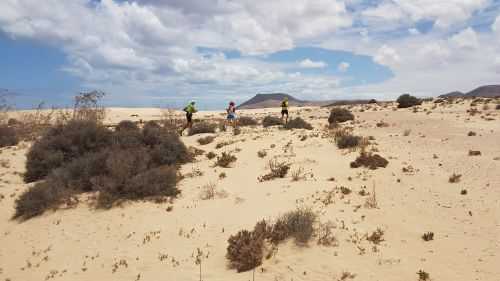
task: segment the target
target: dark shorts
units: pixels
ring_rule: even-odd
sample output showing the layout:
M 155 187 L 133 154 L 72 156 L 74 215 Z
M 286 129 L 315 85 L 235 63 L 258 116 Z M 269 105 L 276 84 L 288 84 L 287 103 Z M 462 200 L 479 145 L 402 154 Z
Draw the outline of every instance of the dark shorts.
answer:
M 281 112 L 282 117 L 283 115 L 287 115 L 288 117 L 289 114 L 287 109 L 283 109 Z
M 192 118 L 193 114 L 191 113 L 186 113 L 186 116 L 187 122 L 190 122 L 188 123 L 192 122 Z

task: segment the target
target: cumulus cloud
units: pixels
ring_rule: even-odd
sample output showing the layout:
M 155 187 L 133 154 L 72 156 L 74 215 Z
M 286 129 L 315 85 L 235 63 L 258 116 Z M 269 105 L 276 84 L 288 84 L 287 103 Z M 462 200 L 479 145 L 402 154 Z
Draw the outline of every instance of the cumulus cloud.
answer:
M 339 71 L 344 72 L 348 70 L 350 66 L 351 65 L 347 62 L 342 62 L 337 66 L 339 67 L 337 67 Z
M 470 27 L 466 29 L 451 37 L 450 41 L 460 48 L 473 49 L 477 49 L 479 46 L 478 38 L 476 32 Z
M 299 62 L 299 66 L 302 68 L 324 68 L 328 65 L 325 62 L 321 61 L 312 61 L 312 60 L 308 58 Z
M 380 64 L 390 66 L 399 63 L 401 59 L 399 55 L 395 49 L 390 47 L 386 45 L 382 45 L 384 46 L 380 47 L 374 57 L 374 61 Z

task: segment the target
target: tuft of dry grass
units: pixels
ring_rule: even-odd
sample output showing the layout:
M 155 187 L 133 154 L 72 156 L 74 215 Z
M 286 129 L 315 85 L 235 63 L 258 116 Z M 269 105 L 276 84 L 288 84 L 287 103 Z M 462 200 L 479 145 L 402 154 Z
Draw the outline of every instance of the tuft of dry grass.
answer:
M 218 155 L 211 151 L 207 153 L 206 156 L 209 160 L 210 160 L 216 157 Z
M 227 168 L 234 162 L 237 160 L 237 157 L 233 155 L 229 152 L 224 152 L 220 155 L 222 156 L 218 156 L 215 165 L 220 167 Z
M 201 138 L 196 141 L 201 145 L 205 145 L 209 144 L 213 142 L 215 138 L 214 136 L 208 136 Z
M 380 167 L 384 168 L 389 164 L 388 160 L 377 154 L 374 154 L 365 152 L 361 152 L 360 156 L 357 157 L 355 161 L 351 162 L 350 166 L 352 167 L 350 168 L 366 167 L 373 170 L 378 168 Z
M 469 150 L 469 151 L 468 155 L 471 156 L 479 156 L 481 155 L 481 151 Z
M 267 154 L 266 150 L 259 150 L 257 153 L 257 154 L 259 158 L 263 158 L 267 156 Z
M 453 173 L 449 178 L 449 182 L 452 183 L 456 183 L 460 182 L 462 175 L 460 174 Z
M 381 244 L 379 243 L 385 240 L 383 238 L 384 232 L 381 228 L 376 228 L 378 229 L 374 231 L 365 239 L 371 242 L 376 245 Z
M 426 232 L 428 233 L 424 233 L 422 236 L 422 239 L 425 241 L 430 241 L 434 239 L 434 233 L 432 232 Z
M 263 176 L 259 177 L 259 181 L 263 182 L 264 181 L 268 181 L 277 178 L 284 178 L 287 174 L 290 168 L 291 164 L 284 162 L 279 162 L 279 161 L 275 159 L 273 160 L 269 160 L 268 164 L 268 168 L 271 169 L 269 173 Z

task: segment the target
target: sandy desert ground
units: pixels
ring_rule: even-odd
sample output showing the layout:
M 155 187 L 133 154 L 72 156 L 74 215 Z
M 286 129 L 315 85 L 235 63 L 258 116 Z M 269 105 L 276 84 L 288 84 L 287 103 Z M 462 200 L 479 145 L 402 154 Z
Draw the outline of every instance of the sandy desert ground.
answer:
M 500 111 L 492 104 L 480 114 L 473 116 L 466 114 L 470 101 L 433 108 L 434 103 L 426 103 L 418 110 L 385 108 L 375 105 L 353 106 L 356 120 L 353 124 L 355 134 L 374 137 L 373 145 L 389 162 L 388 167 L 375 170 L 350 168 L 349 164 L 360 152 L 338 149 L 330 137 L 326 137 L 328 108 L 293 108 L 291 114 L 312 122 L 313 131 L 296 130 L 288 131 L 277 128 L 243 127 L 241 135 L 233 136 L 232 131 L 217 133 L 214 143 L 202 146 L 196 142 L 202 135 L 181 137 L 186 145 L 213 152 L 232 151 L 238 159 L 230 168 L 213 168 L 213 161 L 202 155 L 195 162 L 184 165 L 180 171 L 194 174 L 180 182 L 181 195 L 170 203 L 132 202 L 110 210 L 95 210 L 85 199 L 75 208 L 51 212 L 23 222 L 12 220 L 15 199 L 29 186 L 22 181 L 27 144 L 1 149 L 0 157 L 0 280 L 22 281 L 41 280 L 161 280 L 170 281 L 199 280 L 199 266 L 194 263 L 197 249 L 203 250 L 202 277 L 204 281 L 252 281 L 253 272 L 238 273 L 227 266 L 226 251 L 228 237 L 242 229 L 251 229 L 260 219 L 271 219 L 300 206 L 310 207 L 319 214 L 320 221 L 333 223 L 338 246 L 319 246 L 313 239 L 307 246 L 298 246 L 290 241 L 279 246 L 278 251 L 255 270 L 255 281 L 315 281 L 342 280 L 342 273 L 351 272 L 353 280 L 418 280 L 417 270 L 429 272 L 431 280 L 500 280 Z M 292 162 L 292 171 L 301 168 L 308 174 L 306 179 L 294 181 L 289 177 L 261 183 L 257 178 L 266 173 L 266 165 L 272 157 Z M 111 108 L 106 122 L 113 123 L 125 119 L 140 120 L 159 119 L 159 109 Z M 363 189 L 371 193 L 375 187 L 378 208 L 365 208 L 366 197 L 358 193 Z M 379 228 L 384 231 L 383 241 L 376 247 L 363 236 Z M 201 200 L 202 187 L 213 184 L 219 192 L 215 199 Z M 240 115 L 258 117 L 278 113 L 279 109 L 242 111 Z M 218 112 L 200 112 L 195 118 L 220 117 Z M 426 232 L 434 232 L 434 240 L 426 242 L 420 237 Z M 451 184 L 448 180 L 453 173 L 462 175 L 460 182 Z M 216 149 L 216 143 L 233 140 L 233 144 Z M 345 195 L 338 191 L 341 186 L 350 188 L 352 193 Z M 482 151 L 480 156 L 469 156 L 469 150 Z M 259 158 L 257 152 L 264 149 L 267 157 Z M 376 124 L 382 121 L 388 124 L 379 128 Z M 477 132 L 477 136 L 468 136 L 469 131 Z M 219 179 L 220 172 L 227 174 L 225 178 Z

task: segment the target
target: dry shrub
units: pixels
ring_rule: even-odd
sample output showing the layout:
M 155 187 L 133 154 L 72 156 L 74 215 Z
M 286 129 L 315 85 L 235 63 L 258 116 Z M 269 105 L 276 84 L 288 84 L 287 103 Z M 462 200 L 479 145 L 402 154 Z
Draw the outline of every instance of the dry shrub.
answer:
M 468 136 L 476 136 L 477 135 L 476 132 L 470 131 L 468 132 Z
M 458 183 L 461 179 L 462 174 L 461 176 L 461 174 L 457 174 L 453 173 L 449 178 L 449 182 L 452 183 Z
M 430 241 L 434 239 L 434 233 L 432 232 L 428 232 L 426 233 L 425 233 L 422 235 L 422 239 L 427 242 L 428 241 Z
M 418 281 L 429 281 L 430 279 L 430 274 L 422 270 L 419 270 L 417 273 L 418 277 Z
M 279 125 L 282 125 L 282 120 L 280 118 L 272 116 L 267 116 L 263 119 L 262 123 L 263 127 L 267 127 Z
M 220 167 L 227 168 L 234 162 L 237 160 L 237 157 L 228 152 L 223 152 L 221 156 L 218 156 L 215 165 Z
M 275 159 L 269 161 L 268 166 L 270 170 L 270 172 L 269 173 L 263 176 L 259 177 L 259 181 L 263 182 L 264 181 L 268 181 L 277 178 L 284 178 L 287 174 L 290 168 L 291 164 L 284 162 L 279 162 L 279 161 Z
M 273 244 L 277 244 L 289 238 L 294 238 L 295 242 L 299 244 L 305 244 L 313 237 L 314 231 L 314 224 L 317 220 L 317 216 L 311 209 L 307 208 L 302 208 L 286 213 L 277 219 L 275 223 L 271 227 L 271 231 L 269 234 L 269 239 Z
M 381 228 L 377 228 L 377 230 L 372 232 L 371 235 L 367 236 L 366 240 L 367 240 L 377 245 L 381 243 L 380 242 L 384 241 L 383 237 L 384 233 L 384 232 Z
M 258 121 L 255 119 L 251 117 L 245 116 L 240 116 L 238 120 L 238 125 L 241 126 L 254 126 L 258 125 Z
M 328 119 L 329 124 L 339 123 L 343 123 L 352 120 L 354 120 L 354 115 L 348 110 L 344 108 L 333 108 L 330 113 L 330 115 Z
M 373 170 L 378 168 L 381 167 L 385 168 L 388 164 L 388 160 L 377 154 L 374 154 L 365 152 L 361 152 L 360 156 L 357 157 L 355 161 L 351 162 L 350 166 L 351 168 L 368 167 L 369 169 L 373 169 Z
M 379 122 L 378 123 L 377 121 L 376 126 L 380 128 L 385 127 L 389 127 L 390 125 L 389 123 L 382 121 Z
M 469 150 L 469 156 L 479 156 L 481 155 L 481 151 Z
M 411 129 L 405 129 L 403 133 L 403 136 L 409 136 L 411 133 Z
M 19 138 L 15 129 L 7 125 L 1 124 L 0 125 L 0 148 L 2 147 L 13 146 L 18 144 L 19 140 Z
M 336 134 L 335 140 L 336 144 L 339 149 L 354 148 L 360 145 L 362 138 L 359 136 L 355 136 L 349 133 L 341 135 L 337 136 Z
M 87 121 L 72 121 L 65 125 L 58 125 L 49 129 L 44 136 L 36 141 L 32 146 L 27 154 L 26 171 L 24 178 L 25 182 L 33 182 L 41 179 L 48 175 L 50 171 L 63 165 L 64 164 L 89 152 L 94 152 L 110 145 L 112 141 L 112 132 L 95 122 Z
M 211 133 L 215 133 L 217 126 L 216 124 L 205 122 L 196 122 L 198 123 L 194 123 L 192 127 L 189 131 L 189 136 L 195 135 L 198 134 Z
M 23 112 L 20 117 L 18 124 L 16 124 L 15 128 L 19 137 L 22 139 L 30 141 L 35 140 L 40 136 L 44 134 L 54 123 L 59 124 L 64 124 L 73 118 L 70 115 L 71 113 L 61 110 L 52 109 L 48 110 L 44 109 L 44 103 L 40 103 L 35 110 Z M 54 117 L 56 114 L 56 118 Z
M 226 198 L 228 195 L 226 191 L 224 190 L 216 190 L 216 186 L 214 183 L 210 183 L 203 186 L 199 195 L 201 200 L 209 200 L 217 198 Z M 220 177 L 218 178 L 223 178 L 226 176 L 224 175 L 221 177 L 222 173 L 218 176 Z
M 267 154 L 266 150 L 259 150 L 257 153 L 257 154 L 259 158 L 263 158 L 267 156 Z
M 250 270 L 262 264 L 264 241 L 263 237 L 254 231 L 243 230 L 234 235 L 230 236 L 228 240 L 228 244 L 226 257 L 230 262 L 230 267 L 235 268 L 238 272 L 242 272 Z
M 311 130 L 313 129 L 312 125 L 307 122 L 301 118 L 299 117 L 287 121 L 289 122 L 287 123 L 286 123 L 284 127 L 287 129 L 302 129 Z
M 398 103 L 398 108 L 406 108 L 422 104 L 422 101 L 419 99 L 415 97 L 408 94 L 404 94 L 400 96 L 399 96 L 396 102 Z
M 211 151 L 207 153 L 206 156 L 209 160 L 210 160 L 216 157 L 217 155 L 213 152 Z
M 124 121 L 120 121 L 115 128 L 115 131 L 139 131 L 139 128 L 135 122 L 128 120 L 122 120 Z
M 190 161 L 192 157 L 177 135 L 161 128 L 156 130 L 157 136 L 152 136 L 155 126 L 152 124 L 147 138 L 143 137 L 145 132 L 123 129 L 113 132 L 93 122 L 87 121 L 73 121 L 65 125 L 58 126 L 52 129 L 34 145 L 28 155 L 30 160 L 27 165 L 32 176 L 48 175 L 45 180 L 37 183 L 26 191 L 16 202 L 16 213 L 14 217 L 26 219 L 40 214 L 48 208 L 55 208 L 68 200 L 74 195 L 91 191 L 99 191 L 97 199 L 97 207 L 108 208 L 121 201 L 154 198 L 160 196 L 174 196 L 179 192 L 176 188 L 177 178 L 177 165 Z M 46 158 L 54 154 L 54 158 Z
M 105 93 L 98 91 L 87 92 L 81 93 L 75 97 L 74 107 L 73 112 L 73 120 L 80 120 L 91 121 L 99 123 L 103 121 L 105 117 L 106 112 L 105 108 L 99 104 L 102 99 L 105 95 Z
M 333 228 L 334 230 L 335 226 L 333 222 L 328 222 L 323 224 L 323 223 L 319 224 L 319 226 L 317 230 L 318 242 L 317 240 L 318 245 L 325 246 L 337 246 L 338 242 L 336 238 L 333 233 Z
M 209 144 L 213 142 L 215 138 L 214 136 L 208 136 L 201 138 L 196 141 L 201 145 L 205 145 Z
M 496 110 L 500 110 L 500 104 L 497 104 L 495 107 Z

